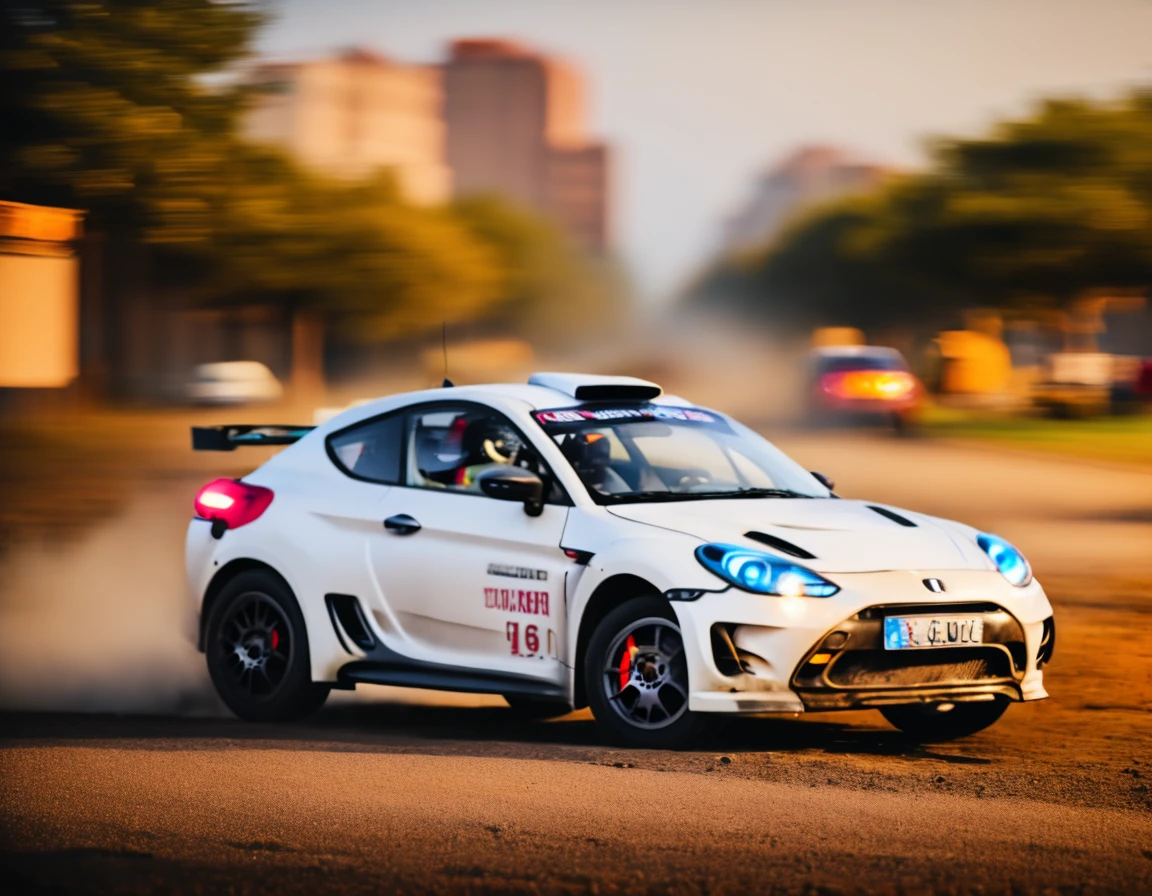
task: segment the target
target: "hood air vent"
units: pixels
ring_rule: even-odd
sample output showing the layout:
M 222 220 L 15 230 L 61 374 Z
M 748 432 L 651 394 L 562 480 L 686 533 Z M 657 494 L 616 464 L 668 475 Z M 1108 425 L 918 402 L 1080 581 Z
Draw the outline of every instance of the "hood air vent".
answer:
M 745 532 L 745 537 L 769 546 L 781 552 L 800 559 L 815 559 L 815 555 L 802 548 L 776 536 L 756 531 Z
M 902 526 L 909 527 L 917 527 L 916 523 L 887 508 L 871 505 L 867 505 L 869 509 L 881 515 Z

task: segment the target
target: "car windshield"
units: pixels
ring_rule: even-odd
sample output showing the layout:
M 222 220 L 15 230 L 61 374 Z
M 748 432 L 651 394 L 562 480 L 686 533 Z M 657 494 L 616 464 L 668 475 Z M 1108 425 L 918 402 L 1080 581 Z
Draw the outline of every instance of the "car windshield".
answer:
M 637 405 L 615 408 L 603 407 L 538 411 L 534 416 L 579 476 L 592 498 L 602 504 L 730 498 L 825 498 L 831 495 L 813 476 L 752 430 L 710 411 L 655 405 Z

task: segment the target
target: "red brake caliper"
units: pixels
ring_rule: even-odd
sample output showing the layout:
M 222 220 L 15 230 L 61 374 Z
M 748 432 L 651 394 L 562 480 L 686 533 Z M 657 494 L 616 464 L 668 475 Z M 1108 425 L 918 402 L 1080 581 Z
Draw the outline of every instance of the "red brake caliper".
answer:
M 278 633 L 278 630 L 274 628 L 271 633 L 271 646 L 272 650 L 276 650 L 280 641 L 280 637 Z
M 620 689 L 623 690 L 627 685 L 629 681 L 633 654 L 636 648 L 636 644 L 632 635 L 629 635 L 626 641 L 624 652 L 619 666 L 620 684 Z

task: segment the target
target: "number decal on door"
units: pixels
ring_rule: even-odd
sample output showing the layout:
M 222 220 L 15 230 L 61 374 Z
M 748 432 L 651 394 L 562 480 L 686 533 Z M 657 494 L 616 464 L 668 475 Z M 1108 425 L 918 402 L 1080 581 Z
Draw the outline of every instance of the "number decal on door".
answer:
M 510 653 L 514 656 L 534 657 L 540 655 L 541 641 L 541 636 L 538 625 L 532 624 L 526 625 L 521 630 L 521 623 L 509 620 L 506 624 L 506 637 L 510 647 Z M 556 634 L 549 628 L 546 633 L 548 654 L 555 657 Z

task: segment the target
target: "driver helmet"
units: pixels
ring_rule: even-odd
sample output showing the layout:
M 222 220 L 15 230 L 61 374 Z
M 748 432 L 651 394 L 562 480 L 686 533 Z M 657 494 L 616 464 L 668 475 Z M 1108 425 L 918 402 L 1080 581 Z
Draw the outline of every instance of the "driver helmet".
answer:
M 562 453 L 581 477 L 595 484 L 601 480 L 605 472 L 609 468 L 611 447 L 608 439 L 603 433 L 587 432 L 573 434 L 561 446 Z

